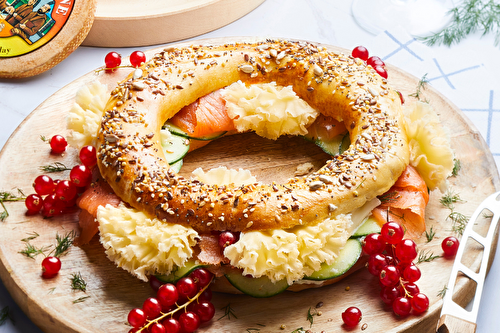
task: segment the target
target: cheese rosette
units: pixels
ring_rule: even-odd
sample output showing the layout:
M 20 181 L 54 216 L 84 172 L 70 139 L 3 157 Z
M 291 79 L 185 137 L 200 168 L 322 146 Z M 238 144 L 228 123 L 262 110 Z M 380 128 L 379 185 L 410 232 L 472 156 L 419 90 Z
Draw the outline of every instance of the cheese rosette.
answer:
M 283 87 L 278 85 L 274 82 L 262 84 L 254 84 L 247 86 L 239 80 L 222 90 L 222 95 L 226 102 L 229 117 L 233 119 L 236 128 L 238 132 L 255 131 L 258 135 L 269 139 L 276 140 L 279 136 L 287 134 L 292 135 L 303 135 L 307 134 L 307 128 L 315 119 L 320 113 L 296 95 L 291 86 Z
M 288 230 L 253 231 L 241 233 L 239 241 L 227 247 L 224 251 L 225 257 L 229 258 L 231 265 L 243 269 L 243 275 L 250 275 L 257 278 L 266 275 L 273 283 L 286 278 L 289 285 L 320 269 L 322 263 L 331 264 L 337 257 L 339 252 L 345 244 L 350 236 L 349 232 L 352 228 L 352 221 L 349 214 L 342 214 L 333 219 L 328 219 L 313 226 L 297 226 Z
M 122 204 L 116 208 L 109 205 L 98 207 L 97 218 L 99 224 L 100 240 L 109 259 L 117 265 L 142 280 L 148 281 L 148 275 L 161 274 L 168 274 L 177 267 L 183 267 L 188 259 L 193 258 L 193 247 L 197 244 L 198 233 L 191 228 L 182 226 L 178 224 L 165 223 L 155 218 L 148 218 L 144 213 L 132 208 L 128 208 Z
M 454 154 L 452 150 L 449 136 L 441 124 L 438 116 L 432 106 L 428 103 L 417 101 L 414 106 L 405 108 L 406 129 L 410 151 L 410 164 L 415 167 L 426 183 L 430 191 L 438 187 L 443 193 L 447 188 L 446 179 L 451 175 L 454 165 Z

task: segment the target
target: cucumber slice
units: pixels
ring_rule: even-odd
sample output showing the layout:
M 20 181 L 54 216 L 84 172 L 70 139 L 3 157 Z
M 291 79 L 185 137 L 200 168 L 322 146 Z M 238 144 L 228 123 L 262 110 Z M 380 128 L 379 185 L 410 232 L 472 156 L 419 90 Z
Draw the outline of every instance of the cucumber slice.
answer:
M 365 220 L 353 234 L 351 237 L 360 237 L 368 235 L 374 233 L 380 233 L 381 229 L 380 225 L 378 223 L 374 218 L 370 216 L 365 219 Z
M 322 150 L 330 155 L 334 156 L 338 154 L 342 154 L 348 148 L 350 144 L 350 139 L 349 134 L 348 132 L 340 134 L 336 136 L 330 141 L 324 141 L 319 139 L 315 140 L 315 144 L 319 146 Z
M 349 239 L 344 247 L 340 252 L 338 258 L 331 264 L 327 266 L 324 262 L 321 266 L 321 269 L 306 277 L 304 277 L 304 280 L 318 280 L 316 281 L 326 280 L 338 277 L 348 271 L 358 260 L 360 256 L 362 251 L 362 247 L 360 241 L 355 238 L 353 239 Z
M 181 168 L 183 165 L 183 161 L 182 159 L 178 161 L 171 165 L 170 166 L 170 167 L 174 172 L 179 173 Z
M 242 292 L 248 295 L 258 298 L 265 298 L 273 296 L 278 294 L 286 290 L 289 286 L 286 279 L 281 280 L 274 283 L 266 276 L 263 276 L 259 278 L 255 278 L 243 276 L 240 271 L 235 271 L 229 273 L 225 275 L 229 282 L 236 288 Z
M 160 130 L 161 139 L 161 143 L 167 162 L 171 165 L 179 161 L 188 153 L 190 145 L 187 139 L 179 136 L 173 135 L 167 130 Z
M 198 261 L 194 260 L 188 260 L 185 265 L 186 266 L 180 267 L 179 267 L 174 271 L 167 275 L 155 275 L 157 279 L 165 283 L 175 283 L 181 278 L 190 274 L 191 272 L 200 267 L 204 267 L 204 265 L 200 264 Z
M 194 137 L 189 135 L 183 131 L 178 127 L 174 125 L 166 122 L 163 128 L 169 130 L 173 135 L 182 137 L 188 139 L 204 141 L 209 141 L 214 140 L 221 137 L 225 134 L 228 132 L 224 131 L 211 134 L 206 136 L 198 137 Z

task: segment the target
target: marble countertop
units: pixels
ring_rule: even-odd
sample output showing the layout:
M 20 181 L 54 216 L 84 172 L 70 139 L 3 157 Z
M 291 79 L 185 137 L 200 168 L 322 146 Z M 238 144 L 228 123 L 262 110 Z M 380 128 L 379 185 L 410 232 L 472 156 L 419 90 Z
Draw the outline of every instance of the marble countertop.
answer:
M 500 137 L 493 124 L 500 124 L 500 87 L 498 83 L 500 51 L 494 44 L 494 37 L 489 35 L 473 34 L 457 45 L 450 47 L 439 46 L 427 47 L 410 36 L 411 32 L 396 26 L 376 34 L 369 33 L 358 25 L 353 17 L 351 9 L 352 0 L 266 0 L 263 4 L 242 18 L 222 28 L 198 37 L 203 38 L 238 36 L 280 37 L 306 40 L 334 45 L 350 49 L 358 45 L 364 45 L 382 57 L 386 62 L 397 66 L 417 77 L 427 76 L 429 83 L 459 107 L 471 120 L 489 145 L 498 166 L 500 159 Z M 0 80 L 0 148 L 4 146 L 10 136 L 21 123 L 34 109 L 55 92 L 76 79 L 102 65 L 105 56 L 111 49 L 105 48 L 80 47 L 66 59 L 54 68 L 36 77 L 18 80 Z M 497 255 L 485 284 L 485 292 L 482 297 L 476 332 L 485 333 L 499 331 L 500 289 L 496 286 L 500 278 L 500 263 Z M 41 332 L 15 304 L 4 285 L 0 283 L 0 309 L 9 306 L 15 322 L 8 320 L 0 328 L 0 333 L 37 333 Z M 126 56 L 136 49 L 146 50 L 150 47 L 114 50 Z

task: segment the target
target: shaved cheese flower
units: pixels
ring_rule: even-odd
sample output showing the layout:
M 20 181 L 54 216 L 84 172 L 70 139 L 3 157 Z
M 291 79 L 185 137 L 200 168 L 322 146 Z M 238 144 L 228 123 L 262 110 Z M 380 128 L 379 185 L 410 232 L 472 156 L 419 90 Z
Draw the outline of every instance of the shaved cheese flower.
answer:
M 290 284 L 320 269 L 322 263 L 330 264 L 337 258 L 338 254 L 349 238 L 352 221 L 350 215 L 338 215 L 333 219 L 329 219 L 312 226 L 298 226 L 288 230 L 257 231 L 241 233 L 239 241 L 227 247 L 224 251 L 224 255 L 231 260 L 231 265 L 243 269 L 243 275 L 250 274 L 255 277 L 267 276 L 274 282 L 284 279 Z
M 303 135 L 307 134 L 307 127 L 315 120 L 319 113 L 318 111 L 314 109 L 296 95 L 291 86 L 287 87 L 276 86 L 276 83 L 258 84 L 247 86 L 239 80 L 222 91 L 222 95 L 225 100 L 228 114 L 234 121 L 236 129 L 240 132 L 251 130 L 255 131 L 259 135 L 266 138 L 276 140 L 279 136 L 288 134 L 293 135 Z
M 203 183 L 210 185 L 226 185 L 233 184 L 236 186 L 247 185 L 252 184 L 257 182 L 256 178 L 252 176 L 250 171 L 242 169 L 241 168 L 237 170 L 233 169 L 228 169 L 225 167 L 218 167 L 210 170 L 205 173 L 202 168 L 197 168 L 192 172 L 196 179 Z
M 69 144 L 79 149 L 87 145 L 95 145 L 97 134 L 107 101 L 110 97 L 106 86 L 97 81 L 93 82 L 83 86 L 77 91 L 74 105 L 71 108 L 67 117 L 67 127 L 71 131 L 67 139 Z
M 406 124 L 406 129 L 410 151 L 410 164 L 415 167 L 426 183 L 430 191 L 438 187 L 443 193 L 446 189 L 446 179 L 451 175 L 454 165 L 454 155 L 451 146 L 450 138 L 442 126 L 437 115 L 431 105 L 423 102 L 417 101 L 414 108 L 405 110 Z
M 142 280 L 147 281 L 150 274 L 168 274 L 177 267 L 183 267 L 188 259 L 193 256 L 193 247 L 197 244 L 198 233 L 193 229 L 176 224 L 166 223 L 155 218 L 150 219 L 143 212 L 128 208 L 122 204 L 117 208 L 108 205 L 104 207 L 100 206 L 97 213 L 97 219 L 99 223 L 100 240 L 109 259 L 117 265 Z

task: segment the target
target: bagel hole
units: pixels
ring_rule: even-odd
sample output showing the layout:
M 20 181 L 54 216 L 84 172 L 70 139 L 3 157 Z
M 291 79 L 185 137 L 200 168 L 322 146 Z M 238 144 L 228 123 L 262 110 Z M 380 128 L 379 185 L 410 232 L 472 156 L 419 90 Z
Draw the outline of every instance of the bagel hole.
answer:
M 192 171 L 199 167 L 205 171 L 222 166 L 232 169 L 248 169 L 261 183 L 284 183 L 290 178 L 294 177 L 298 167 L 306 163 L 311 163 L 313 167 L 311 172 L 318 171 L 331 157 L 315 144 L 297 136 L 283 136 L 274 141 L 263 138 L 254 133 L 244 133 L 224 137 L 216 140 L 203 147 L 189 153 L 185 156 L 180 175 L 188 178 L 192 177 Z

